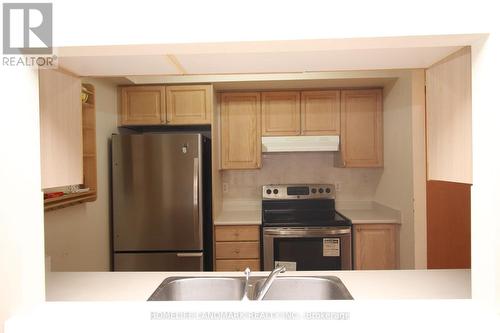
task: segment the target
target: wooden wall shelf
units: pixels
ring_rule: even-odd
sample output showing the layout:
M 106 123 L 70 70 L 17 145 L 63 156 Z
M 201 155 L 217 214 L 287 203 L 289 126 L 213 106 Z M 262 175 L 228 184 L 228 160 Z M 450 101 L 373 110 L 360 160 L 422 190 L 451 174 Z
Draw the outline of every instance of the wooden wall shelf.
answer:
M 86 202 L 91 202 L 97 199 L 97 191 L 89 191 L 87 192 L 67 194 L 60 197 L 48 199 L 44 199 L 44 210 L 47 211 L 54 210 Z

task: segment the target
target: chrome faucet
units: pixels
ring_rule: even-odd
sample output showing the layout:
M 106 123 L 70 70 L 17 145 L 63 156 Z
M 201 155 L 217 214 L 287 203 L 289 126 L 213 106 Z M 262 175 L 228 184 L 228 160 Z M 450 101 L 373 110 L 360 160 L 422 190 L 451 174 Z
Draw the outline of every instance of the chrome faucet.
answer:
M 257 295 L 256 299 L 259 300 L 263 300 L 263 299 L 269 290 L 272 284 L 276 278 L 279 274 L 280 273 L 284 273 L 287 269 L 283 266 L 278 266 L 271 272 L 258 292 Z
M 248 301 L 249 299 L 248 295 L 249 287 L 250 270 L 251 269 L 247 267 L 244 271 L 245 276 L 245 280 L 244 291 L 242 298 L 242 301 Z

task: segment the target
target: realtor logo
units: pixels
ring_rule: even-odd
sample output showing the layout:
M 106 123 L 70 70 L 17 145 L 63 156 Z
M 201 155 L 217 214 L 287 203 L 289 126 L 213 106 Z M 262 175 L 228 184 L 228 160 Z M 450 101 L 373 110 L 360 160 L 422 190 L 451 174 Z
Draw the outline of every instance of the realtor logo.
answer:
M 11 54 L 52 54 L 52 3 L 3 3 L 3 51 L 4 55 Z

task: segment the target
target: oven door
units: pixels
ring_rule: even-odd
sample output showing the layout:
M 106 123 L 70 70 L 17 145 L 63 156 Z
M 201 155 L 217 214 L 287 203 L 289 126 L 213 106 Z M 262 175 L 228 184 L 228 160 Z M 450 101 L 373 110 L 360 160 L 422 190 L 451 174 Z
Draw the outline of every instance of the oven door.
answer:
M 295 228 L 273 227 L 263 227 L 263 264 L 264 270 L 269 271 L 280 265 L 284 265 L 289 270 L 296 270 L 300 271 L 311 270 L 352 270 L 352 250 L 351 227 L 319 227 Z

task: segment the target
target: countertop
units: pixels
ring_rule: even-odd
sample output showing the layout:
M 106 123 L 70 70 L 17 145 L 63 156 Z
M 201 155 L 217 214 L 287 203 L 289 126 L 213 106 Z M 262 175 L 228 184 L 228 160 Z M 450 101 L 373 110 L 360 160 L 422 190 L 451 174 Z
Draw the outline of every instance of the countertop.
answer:
M 305 272 L 285 272 L 284 276 L 336 276 L 341 279 L 355 300 L 392 299 L 466 299 L 471 297 L 470 270 L 394 270 L 390 271 L 327 271 Z M 46 281 L 46 296 L 48 301 L 145 301 L 165 278 L 173 276 L 243 276 L 243 273 L 231 272 L 52 272 L 47 274 Z M 267 272 L 254 272 L 254 276 L 266 276 Z
M 400 211 L 391 208 L 376 202 L 363 202 L 359 203 L 339 203 L 336 210 L 351 220 L 353 224 L 385 223 L 397 224 L 401 224 L 401 216 Z
M 396 210 L 376 202 L 337 202 L 337 210 L 342 214 L 351 220 L 353 224 L 382 223 L 394 223 L 401 224 L 400 212 Z M 231 200 L 224 202 L 221 213 L 214 219 L 214 225 L 261 225 L 261 201 Z
M 260 225 L 262 217 L 261 212 L 261 201 L 239 200 L 227 200 L 224 201 L 221 213 L 214 219 L 214 225 Z
M 335 275 L 342 279 L 356 301 L 343 300 L 323 301 L 274 301 L 258 302 L 254 301 L 156 302 L 145 301 L 164 278 L 175 275 L 207 275 L 207 273 L 174 273 L 162 272 L 148 273 L 144 272 L 128 273 L 122 272 L 48 273 L 46 277 L 48 301 L 10 318 L 5 325 L 5 333 L 36 332 L 64 333 L 69 332 L 152 332 L 183 331 L 189 330 L 227 332 L 256 330 L 267 331 L 275 328 L 281 332 L 338 330 L 344 332 L 376 331 L 393 332 L 409 331 L 418 332 L 428 331 L 430 326 L 435 331 L 470 331 L 478 328 L 480 322 L 481 332 L 498 332 L 500 328 L 499 312 L 490 307 L 486 307 L 475 299 L 466 299 L 471 296 L 470 279 L 470 270 L 421 270 L 413 271 L 404 270 L 400 271 L 345 271 L 315 272 L 316 275 Z M 307 272 L 287 272 L 286 275 L 307 275 Z M 233 275 L 237 273 L 214 273 L 218 275 Z

